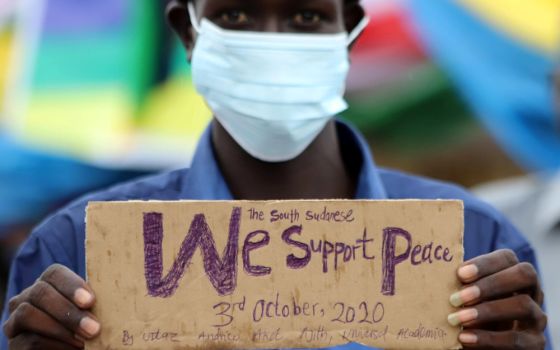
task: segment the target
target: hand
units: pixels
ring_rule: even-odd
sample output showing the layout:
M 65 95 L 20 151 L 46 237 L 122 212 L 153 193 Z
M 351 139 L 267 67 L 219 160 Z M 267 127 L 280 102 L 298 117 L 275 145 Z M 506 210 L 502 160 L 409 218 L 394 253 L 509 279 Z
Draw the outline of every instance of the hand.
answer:
M 529 349 L 534 350 L 545 349 L 546 343 L 544 332 L 547 322 L 547 317 L 542 309 L 544 298 L 535 268 L 530 263 L 519 263 L 515 253 L 509 250 L 500 250 L 487 255 L 481 256 L 462 264 L 458 271 L 458 277 L 465 286 L 462 290 L 452 295 L 450 301 L 456 307 L 465 306 L 462 310 L 449 316 L 448 321 L 455 326 L 462 325 L 464 328 L 458 339 L 466 349 Z
M 10 315 L 4 326 L 4 332 L 9 342 L 9 349 L 44 349 L 55 350 L 82 349 L 84 345 L 84 339 L 92 339 L 100 333 L 100 324 L 88 310 L 95 304 L 95 298 L 93 292 L 84 280 L 66 267 L 59 265 L 52 265 L 41 276 L 36 283 L 9 301 L 9 309 Z

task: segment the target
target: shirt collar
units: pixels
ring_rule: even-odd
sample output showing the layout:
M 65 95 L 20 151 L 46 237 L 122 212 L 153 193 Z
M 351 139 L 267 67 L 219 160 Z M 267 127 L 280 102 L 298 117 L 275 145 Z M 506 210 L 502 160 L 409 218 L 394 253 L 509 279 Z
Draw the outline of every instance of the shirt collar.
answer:
M 210 125 L 201 136 L 190 170 L 187 172 L 182 191 L 182 197 L 186 199 L 201 200 L 232 200 L 233 197 L 219 167 L 213 151 L 211 127 Z M 337 129 L 343 150 L 351 154 L 344 154 L 347 158 L 357 162 L 361 162 L 355 199 L 387 199 L 387 195 L 368 145 L 358 131 L 344 122 L 337 120 Z

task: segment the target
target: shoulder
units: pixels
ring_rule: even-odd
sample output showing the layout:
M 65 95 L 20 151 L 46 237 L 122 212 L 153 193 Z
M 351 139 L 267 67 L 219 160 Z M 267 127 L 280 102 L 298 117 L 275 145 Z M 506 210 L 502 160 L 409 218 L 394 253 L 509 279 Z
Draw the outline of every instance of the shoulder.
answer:
M 56 263 L 64 265 L 81 276 L 85 279 L 85 209 L 90 201 L 117 201 L 154 199 L 159 200 L 170 200 L 179 199 L 182 192 L 183 180 L 188 170 L 180 170 L 139 179 L 115 186 L 106 190 L 86 195 L 50 216 L 34 229 L 30 236 L 20 249 L 12 264 L 8 289 L 8 297 L 16 295 L 32 284 L 48 266 Z
M 498 212 L 490 205 L 477 198 L 463 187 L 454 184 L 409 174 L 394 170 L 381 168 L 379 171 L 383 184 L 385 185 L 388 196 L 392 199 L 403 199 L 407 198 L 424 199 L 446 199 L 463 200 L 466 210 L 485 216 L 492 217 L 500 216 Z
M 142 178 L 114 186 L 105 190 L 88 194 L 76 200 L 46 219 L 34 229 L 26 244 L 41 248 L 52 257 L 53 262 L 65 264 L 78 269 L 80 262 L 83 257 L 83 244 L 85 237 L 85 210 L 89 202 L 94 201 L 158 200 L 175 200 L 180 198 L 182 187 L 182 181 L 189 170 L 183 169 Z
M 116 185 L 103 191 L 90 194 L 85 196 L 73 204 L 74 205 L 80 202 L 99 201 L 139 200 L 158 199 L 173 199 L 179 196 L 183 188 L 183 181 L 188 173 L 188 169 L 182 169 L 171 171 L 140 178 L 132 181 Z
M 531 250 L 528 241 L 506 217 L 489 204 L 477 198 L 464 188 L 456 185 L 419 176 L 412 175 L 389 169 L 380 169 L 380 176 L 390 199 L 450 199 L 463 201 L 465 210 L 465 249 L 467 257 L 470 257 L 487 253 L 497 249 L 511 249 L 522 255 Z
M 39 226 L 38 230 L 60 217 L 77 218 L 83 217 L 85 213 L 85 208 L 89 202 L 96 201 L 116 201 L 139 200 L 168 200 L 179 199 L 182 187 L 182 181 L 189 170 L 184 169 L 159 174 L 141 178 L 120 184 L 114 186 L 104 190 L 87 194 L 76 200 L 52 216 Z

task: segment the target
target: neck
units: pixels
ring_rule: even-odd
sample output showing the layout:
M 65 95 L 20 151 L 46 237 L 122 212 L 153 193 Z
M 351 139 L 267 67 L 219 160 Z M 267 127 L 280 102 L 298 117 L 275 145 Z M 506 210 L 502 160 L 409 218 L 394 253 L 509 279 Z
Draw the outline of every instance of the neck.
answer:
M 252 157 L 237 144 L 218 121 L 214 120 L 212 127 L 213 145 L 217 160 L 226 181 L 235 199 L 255 200 L 286 199 L 350 199 L 355 196 L 356 184 L 356 174 L 352 174 L 345 165 L 343 155 L 341 151 L 335 122 L 331 121 L 309 147 L 298 157 L 290 161 L 278 163 L 271 163 L 263 162 Z

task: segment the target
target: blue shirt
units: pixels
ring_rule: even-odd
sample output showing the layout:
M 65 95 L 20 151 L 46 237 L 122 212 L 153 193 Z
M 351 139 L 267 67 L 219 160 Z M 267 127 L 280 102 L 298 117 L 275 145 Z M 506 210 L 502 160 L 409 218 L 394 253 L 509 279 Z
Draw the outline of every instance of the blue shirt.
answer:
M 232 200 L 233 197 L 222 175 L 214 155 L 209 128 L 201 138 L 190 169 L 184 169 L 146 178 L 114 187 L 105 191 L 84 197 L 49 218 L 36 228 L 21 249 L 12 265 L 7 295 L 8 299 L 32 285 L 45 269 L 55 263 L 65 265 L 85 278 L 85 208 L 89 201 L 157 200 Z M 514 250 L 521 261 L 525 261 L 536 265 L 536 258 L 533 250 L 525 238 L 500 214 L 490 206 L 476 199 L 464 190 L 456 186 L 380 168 L 375 165 L 367 144 L 356 130 L 345 124 L 338 122 L 337 127 L 344 157 L 360 170 L 355 199 L 456 199 L 464 201 L 465 213 L 465 234 L 464 238 L 465 260 L 500 249 L 505 248 Z M 363 347 L 356 344 L 350 344 L 339 348 L 356 349 Z M 5 337 L 2 333 L 2 348 L 7 349 Z M 7 310 L 3 311 L 3 323 L 7 317 Z

